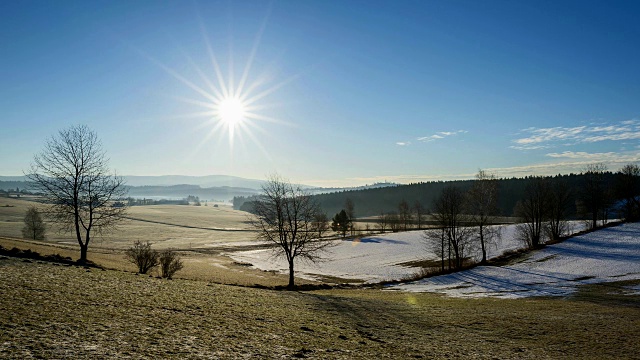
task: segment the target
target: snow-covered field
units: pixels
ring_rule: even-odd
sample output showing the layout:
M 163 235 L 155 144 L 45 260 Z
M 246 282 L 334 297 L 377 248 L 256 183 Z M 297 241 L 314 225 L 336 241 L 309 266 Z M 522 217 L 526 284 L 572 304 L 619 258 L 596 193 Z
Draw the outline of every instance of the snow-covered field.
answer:
M 403 265 L 413 261 L 438 259 L 437 255 L 427 246 L 423 237 L 423 231 L 408 231 L 410 232 L 393 233 L 364 237 L 353 240 L 336 241 L 336 245 L 323 255 L 326 260 L 316 264 L 300 262 L 295 263 L 296 276 L 312 279 L 317 279 L 319 275 L 335 277 L 345 279 L 361 280 L 372 283 L 384 281 L 405 279 L 415 274 L 419 268 Z M 255 267 L 262 270 L 274 270 L 285 273 L 289 270 L 285 259 L 274 257 L 269 250 L 256 250 L 228 253 L 230 257 L 239 262 L 250 263 Z M 515 225 L 500 226 L 501 237 L 488 247 L 487 254 L 489 258 L 498 256 L 509 250 L 519 249 L 524 245 L 515 239 Z M 576 232 L 584 229 L 584 224 L 580 222 L 571 222 L 571 232 Z M 479 256 L 479 251 L 475 251 L 476 257 Z
M 467 271 L 425 279 L 410 283 L 389 287 L 389 289 L 419 292 L 440 292 L 450 296 L 467 297 L 492 297 L 515 298 L 534 296 L 564 296 L 576 291 L 576 285 L 640 279 L 640 224 L 634 223 L 604 229 L 575 237 L 559 244 L 549 246 L 532 254 L 524 261 L 514 265 L 499 267 L 482 266 Z M 631 293 L 639 293 L 639 286 L 632 286 L 626 289 Z

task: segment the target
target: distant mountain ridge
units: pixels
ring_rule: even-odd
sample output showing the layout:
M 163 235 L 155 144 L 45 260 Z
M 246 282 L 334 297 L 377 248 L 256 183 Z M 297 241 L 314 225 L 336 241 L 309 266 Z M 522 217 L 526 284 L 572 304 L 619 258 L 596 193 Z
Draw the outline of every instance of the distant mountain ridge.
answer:
M 250 179 L 240 177 L 225 175 L 192 176 L 182 175 L 163 175 L 161 176 L 123 176 L 127 185 L 132 186 L 163 186 L 186 185 L 197 185 L 204 188 L 221 187 L 229 187 L 246 188 L 259 190 L 264 183 L 264 180 Z
M 186 185 L 197 185 L 205 188 L 220 187 L 229 187 L 246 188 L 259 190 L 265 181 L 263 180 L 249 179 L 240 177 L 225 175 L 192 176 L 182 175 L 143 176 L 126 175 L 123 177 L 127 186 L 163 186 Z M 0 182 L 26 182 L 27 180 L 25 176 L 0 176 Z
M 181 199 L 190 196 L 196 196 L 203 200 L 229 201 L 236 197 L 249 197 L 260 193 L 265 180 L 249 179 L 235 176 L 223 175 L 196 176 L 178 175 L 165 175 L 163 176 L 123 176 L 128 192 L 128 196 L 136 198 Z M 0 176 L 0 190 L 13 191 L 17 189 L 28 190 L 29 186 L 26 176 Z M 337 192 L 347 190 L 357 190 L 393 186 L 398 184 L 382 183 L 349 188 L 325 188 L 300 185 L 312 194 L 319 194 Z

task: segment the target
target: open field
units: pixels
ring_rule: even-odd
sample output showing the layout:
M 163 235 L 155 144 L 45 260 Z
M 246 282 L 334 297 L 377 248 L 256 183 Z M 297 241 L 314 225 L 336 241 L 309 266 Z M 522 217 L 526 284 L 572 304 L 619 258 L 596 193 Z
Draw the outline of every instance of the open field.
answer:
M 128 248 L 137 240 L 151 242 L 156 249 L 173 248 L 178 249 L 186 267 L 175 276 L 182 278 L 204 280 L 228 284 L 273 286 L 286 283 L 287 279 L 284 275 L 249 268 L 243 264 L 239 264 L 222 254 L 230 249 L 253 249 L 260 246 L 253 241 L 255 234 L 242 226 L 246 220 L 246 213 L 233 210 L 229 207 L 175 206 L 154 206 L 132 207 L 128 216 L 147 221 L 127 220 L 115 232 L 94 238 L 89 247 L 89 259 L 107 268 L 135 272 L 137 268 L 125 259 L 124 250 Z M 59 233 L 49 224 L 46 241 L 31 241 L 22 239 L 21 230 L 26 209 L 35 203 L 24 199 L 0 198 L 0 245 L 6 248 L 30 249 L 44 255 L 58 254 L 76 259 L 79 257 L 79 247 L 73 235 L 68 233 Z M 246 230 L 245 231 L 222 231 L 218 228 Z M 204 229 L 206 226 L 217 230 Z
M 94 246 L 115 249 L 127 249 L 135 240 L 150 241 L 159 249 L 168 248 L 186 249 L 214 247 L 230 243 L 247 242 L 255 239 L 255 233 L 250 232 L 246 223 L 248 213 L 233 210 L 230 206 L 205 206 L 158 205 L 130 207 L 128 213 L 128 219 L 122 222 L 115 231 L 95 238 L 90 247 Z M 28 207 L 37 203 L 21 199 L 9 198 L 0 198 L 0 236 L 4 236 L 20 238 L 24 215 Z M 50 224 L 46 239 L 50 242 L 61 244 L 76 244 L 74 235 L 69 233 L 60 233 Z
M 589 359 L 638 358 L 638 340 L 640 336 L 640 308 L 635 296 L 635 304 L 610 302 L 604 292 L 598 302 L 570 300 L 548 300 L 451 299 L 431 294 L 390 293 L 373 290 L 340 290 L 309 292 L 282 292 L 213 284 L 202 281 L 177 280 L 169 281 L 117 271 L 103 271 L 5 258 L 0 261 L 0 357 L 14 359 L 43 358 L 289 358 L 498 358 L 505 359 L 576 358 Z

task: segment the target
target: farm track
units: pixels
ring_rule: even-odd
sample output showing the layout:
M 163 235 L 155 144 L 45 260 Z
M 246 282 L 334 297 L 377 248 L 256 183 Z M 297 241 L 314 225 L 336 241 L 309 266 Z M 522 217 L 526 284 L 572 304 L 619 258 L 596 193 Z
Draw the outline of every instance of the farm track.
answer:
M 220 228 L 202 227 L 187 225 L 177 224 L 165 222 L 137 218 L 125 216 L 124 218 L 130 220 L 158 224 L 177 227 L 192 229 L 205 230 L 213 231 L 228 232 L 255 232 L 255 230 L 249 229 L 227 228 Z

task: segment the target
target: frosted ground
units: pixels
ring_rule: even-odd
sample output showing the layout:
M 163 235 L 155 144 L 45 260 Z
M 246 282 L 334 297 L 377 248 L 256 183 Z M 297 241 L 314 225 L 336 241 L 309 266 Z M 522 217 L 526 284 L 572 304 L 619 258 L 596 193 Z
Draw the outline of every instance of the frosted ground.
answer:
M 576 290 L 576 285 L 616 281 L 640 279 L 640 224 L 625 224 L 576 237 L 533 253 L 529 257 L 517 264 L 502 267 L 484 266 L 457 273 L 389 287 L 388 289 L 415 292 L 437 292 L 456 297 L 493 297 L 514 298 L 534 296 L 565 296 Z M 296 263 L 296 276 L 313 279 L 325 276 L 364 281 L 369 283 L 406 278 L 416 273 L 417 268 L 405 265 L 409 262 L 439 258 L 425 244 L 422 231 L 411 231 L 400 233 L 393 233 L 336 242 L 336 246 L 325 254 L 325 261 L 317 264 Z M 286 273 L 288 268 L 285 259 L 274 257 L 269 250 L 241 251 L 228 254 L 236 261 L 251 263 L 255 268 Z M 488 248 L 488 257 L 495 257 L 507 251 L 521 248 L 522 244 L 515 239 L 515 225 L 501 226 L 501 239 Z M 584 224 L 576 222 L 571 224 L 573 233 L 584 229 Z M 629 293 L 640 292 L 640 286 L 628 287 Z

